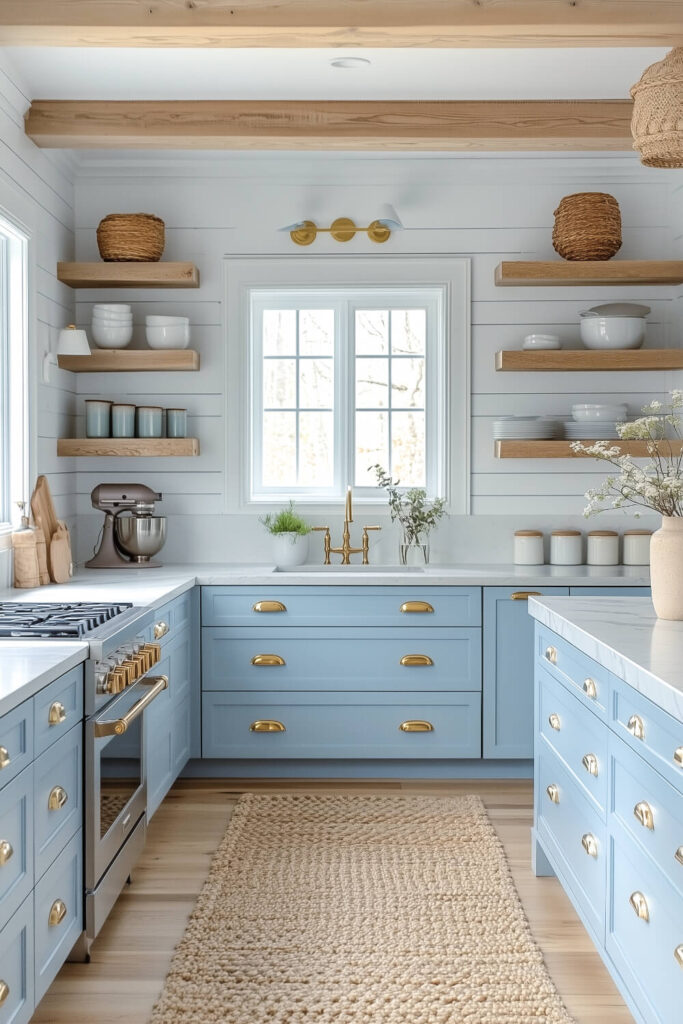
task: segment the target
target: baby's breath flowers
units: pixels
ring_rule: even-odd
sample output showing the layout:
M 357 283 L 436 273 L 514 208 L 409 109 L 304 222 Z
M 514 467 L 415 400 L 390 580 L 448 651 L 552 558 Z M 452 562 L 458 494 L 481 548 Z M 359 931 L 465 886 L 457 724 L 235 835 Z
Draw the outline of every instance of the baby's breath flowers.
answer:
M 680 411 L 683 407 L 683 390 L 676 389 L 671 392 L 669 402 L 654 401 L 642 408 L 643 416 L 629 423 L 616 424 L 619 440 L 641 440 L 645 442 L 649 461 L 644 467 L 636 464 L 631 456 L 623 454 L 618 442 L 598 441 L 591 445 L 573 441 L 570 448 L 577 453 L 589 455 L 613 465 L 617 471 L 606 478 L 600 487 L 588 490 L 585 495 L 588 502 L 583 513 L 586 517 L 607 509 L 636 508 L 635 515 L 639 517 L 641 508 L 650 509 L 669 517 L 683 515 L 683 456 L 679 442 L 683 439 Z M 667 433 L 673 435 L 670 441 L 664 438 Z

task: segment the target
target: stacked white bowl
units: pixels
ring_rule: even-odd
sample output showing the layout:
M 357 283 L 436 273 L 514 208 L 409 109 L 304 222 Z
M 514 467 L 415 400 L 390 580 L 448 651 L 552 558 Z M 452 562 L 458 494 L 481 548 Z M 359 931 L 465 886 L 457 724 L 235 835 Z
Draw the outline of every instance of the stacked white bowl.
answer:
M 626 404 L 586 403 L 572 405 L 572 414 L 573 420 L 565 423 L 565 435 L 570 440 L 603 439 L 612 439 L 617 437 L 616 423 L 624 422 L 627 418 L 627 408 Z
M 124 348 L 130 343 L 133 333 L 133 327 L 131 307 L 125 304 L 95 304 L 93 308 L 91 331 L 93 339 L 99 348 Z
M 153 349 L 183 349 L 188 347 L 190 339 L 189 318 L 180 316 L 171 316 L 151 315 L 145 317 L 146 331 L 146 337 L 149 347 Z

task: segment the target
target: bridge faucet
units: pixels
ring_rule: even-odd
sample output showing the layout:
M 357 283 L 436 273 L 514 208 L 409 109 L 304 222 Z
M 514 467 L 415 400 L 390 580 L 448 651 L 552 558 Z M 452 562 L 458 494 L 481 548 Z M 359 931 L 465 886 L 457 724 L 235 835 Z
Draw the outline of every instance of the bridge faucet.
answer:
M 324 531 L 325 535 L 324 540 L 324 565 L 330 565 L 330 553 L 338 553 L 342 555 L 341 565 L 350 565 L 350 555 L 356 553 L 362 553 L 362 565 L 369 565 L 369 531 L 378 531 L 382 529 L 379 525 L 363 527 L 362 538 L 362 544 L 360 548 L 351 546 L 349 524 L 353 522 L 352 501 L 352 489 L 350 484 L 347 489 L 344 526 L 341 547 L 331 547 L 330 526 L 322 526 L 312 527 L 316 531 Z

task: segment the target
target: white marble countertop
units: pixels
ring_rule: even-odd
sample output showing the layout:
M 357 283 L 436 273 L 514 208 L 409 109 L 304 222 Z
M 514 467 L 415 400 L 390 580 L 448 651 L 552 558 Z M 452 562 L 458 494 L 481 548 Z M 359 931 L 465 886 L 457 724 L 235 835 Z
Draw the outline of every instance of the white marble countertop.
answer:
M 649 598 L 623 598 L 616 597 L 545 597 L 529 599 L 529 614 L 683 723 L 683 622 L 658 619 Z
M 88 645 L 86 641 L 42 641 L 9 640 L 1 642 L 0 651 L 0 715 L 5 714 L 20 703 L 28 699 L 52 681 L 87 659 L 88 655 Z

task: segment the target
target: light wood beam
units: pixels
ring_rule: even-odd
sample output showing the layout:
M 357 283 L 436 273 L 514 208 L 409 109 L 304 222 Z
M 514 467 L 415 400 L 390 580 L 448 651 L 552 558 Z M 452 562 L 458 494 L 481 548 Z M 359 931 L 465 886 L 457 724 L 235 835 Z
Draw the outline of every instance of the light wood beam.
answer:
M 26 133 L 38 146 L 51 148 L 240 149 L 280 150 L 287 149 L 429 150 L 470 151 L 489 150 L 629 150 L 633 147 L 630 129 L 631 100 L 561 101 L 324 102 L 320 101 L 37 101 L 32 104 L 26 119 Z
M 679 0 L 505 0 L 295 0 L 283 3 L 279 0 L 2 0 L 0 45 L 219 47 L 528 47 L 585 46 L 671 46 L 683 44 L 683 3 Z

